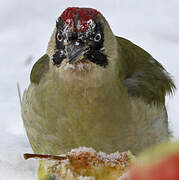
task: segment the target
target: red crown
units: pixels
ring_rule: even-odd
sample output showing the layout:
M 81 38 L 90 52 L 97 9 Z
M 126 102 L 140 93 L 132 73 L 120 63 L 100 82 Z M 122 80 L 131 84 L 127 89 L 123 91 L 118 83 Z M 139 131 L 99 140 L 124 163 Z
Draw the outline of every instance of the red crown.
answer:
M 80 28 L 77 30 L 80 32 L 84 32 L 89 28 L 89 24 L 88 22 L 90 19 L 94 21 L 94 20 L 97 16 L 100 13 L 96 10 L 91 8 L 83 8 L 73 7 L 69 7 L 71 8 L 67 8 L 62 14 L 61 17 L 64 22 L 69 26 L 70 26 L 70 27 L 74 25 L 76 20 L 79 21 L 80 21 Z

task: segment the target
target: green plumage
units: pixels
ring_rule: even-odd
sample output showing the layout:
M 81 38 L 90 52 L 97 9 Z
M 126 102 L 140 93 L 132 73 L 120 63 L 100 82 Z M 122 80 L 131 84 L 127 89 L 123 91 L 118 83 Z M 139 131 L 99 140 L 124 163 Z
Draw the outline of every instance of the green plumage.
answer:
M 122 58 L 124 66 L 125 76 L 123 83 L 128 89 L 129 94 L 133 96 L 142 98 L 144 100 L 148 103 L 154 103 L 158 104 L 161 103 L 165 103 L 165 97 L 166 93 L 172 94 L 174 89 L 175 89 L 175 86 L 172 80 L 169 75 L 165 70 L 160 63 L 155 60 L 152 56 L 141 48 L 126 39 L 117 37 L 118 42 L 122 50 Z
M 117 37 L 113 35 L 106 21 L 102 18 L 104 25 L 104 45 L 108 60 L 108 64 L 106 68 L 96 65 L 92 62 L 88 64 L 87 69 L 80 70 L 77 68 L 68 68 L 62 63 L 59 67 L 55 66 L 50 59 L 55 52 L 55 33 L 53 34 L 46 54 L 35 63 L 30 76 L 31 82 L 30 86 L 24 93 L 22 105 L 22 115 L 24 123 L 31 146 L 35 153 L 60 154 L 68 152 L 72 148 L 76 148 L 82 146 L 91 147 L 99 151 L 103 151 L 107 153 L 117 151 L 125 151 L 130 150 L 134 153 L 137 153 L 147 146 L 160 142 L 169 138 L 167 114 L 165 107 L 165 97 L 166 93 L 172 93 L 175 88 L 174 84 L 169 75 L 159 63 L 152 56 L 142 49 L 124 38 Z
M 49 56 L 46 54 L 38 60 L 34 65 L 31 72 L 30 79 L 32 83 L 39 84 L 40 81 L 44 74 L 44 77 L 47 72 L 48 72 L 49 68 Z

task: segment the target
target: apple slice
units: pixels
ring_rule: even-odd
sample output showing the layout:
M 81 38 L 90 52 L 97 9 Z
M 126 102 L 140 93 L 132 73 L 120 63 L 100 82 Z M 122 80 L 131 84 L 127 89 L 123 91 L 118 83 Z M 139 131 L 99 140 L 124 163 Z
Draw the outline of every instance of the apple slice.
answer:
M 24 154 L 25 159 L 32 158 L 40 158 L 39 165 L 39 180 L 100 180 L 116 180 L 122 176 L 130 167 L 135 158 L 130 152 L 124 152 L 122 153 L 116 152 L 108 155 L 102 152 L 97 152 L 91 148 L 77 148 L 79 149 L 74 149 L 70 152 L 65 155 L 59 156 L 46 155 L 30 154 Z

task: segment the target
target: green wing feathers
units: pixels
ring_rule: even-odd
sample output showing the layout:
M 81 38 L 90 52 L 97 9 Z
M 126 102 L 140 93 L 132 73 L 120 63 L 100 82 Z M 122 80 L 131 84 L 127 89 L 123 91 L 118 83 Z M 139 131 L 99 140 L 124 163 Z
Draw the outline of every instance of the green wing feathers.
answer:
M 141 48 L 129 41 L 123 38 L 117 37 L 118 42 L 122 51 L 121 55 L 124 62 L 122 63 L 124 66 L 125 78 L 123 79 L 123 83 L 127 88 L 130 95 L 141 98 L 149 104 L 154 103 L 158 104 L 162 103 L 162 105 L 165 101 L 165 97 L 166 93 L 172 94 L 175 90 L 175 86 L 173 81 L 169 74 L 165 70 L 162 65 L 158 62 L 148 53 Z
M 39 84 L 40 81 L 43 76 L 48 72 L 49 68 L 49 56 L 46 54 L 40 58 L 34 65 L 31 72 L 30 77 L 31 83 Z

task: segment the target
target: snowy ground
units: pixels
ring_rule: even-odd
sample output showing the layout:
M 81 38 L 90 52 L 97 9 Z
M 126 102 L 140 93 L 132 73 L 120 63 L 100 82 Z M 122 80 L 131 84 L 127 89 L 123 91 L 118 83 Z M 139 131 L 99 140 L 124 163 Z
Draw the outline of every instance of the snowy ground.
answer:
M 62 12 L 66 8 L 70 6 L 77 6 L 92 7 L 101 11 L 109 22 L 114 33 L 127 38 L 145 49 L 153 55 L 172 75 L 177 85 L 179 85 L 179 12 L 179 1 L 177 0 L 127 0 L 102 0 L 53 0 L 49 1 L 39 0 L 0 0 L 0 57 L 1 61 L 0 72 L 0 115 L 1 119 L 0 132 L 0 180 L 12 180 L 24 180 L 35 180 L 35 169 L 36 161 L 31 160 L 24 161 L 22 155 L 26 152 L 31 152 L 23 127 L 20 112 L 20 105 L 17 94 L 16 82 L 19 82 L 22 90 L 29 84 L 29 76 L 30 70 L 34 62 L 45 52 L 49 38 L 55 24 L 56 19 Z M 178 118 L 179 112 L 179 94 L 178 90 L 173 98 L 167 97 L 167 106 L 169 114 L 170 125 L 175 137 L 179 138 L 179 122 Z

